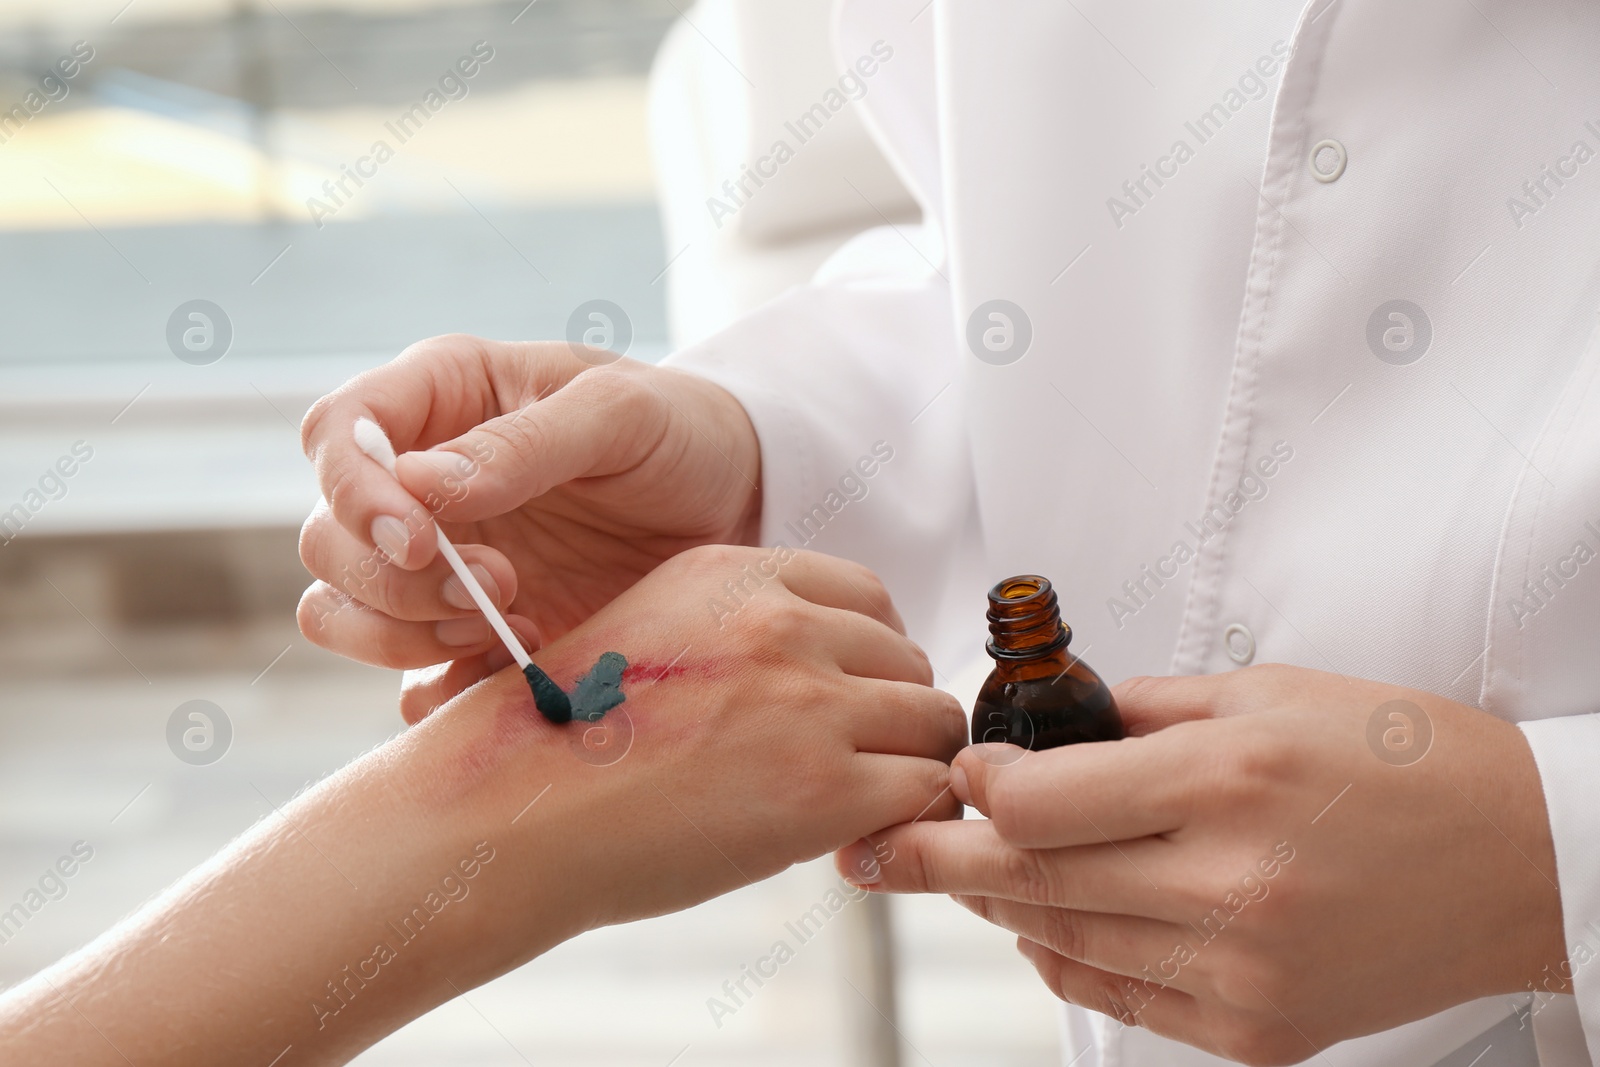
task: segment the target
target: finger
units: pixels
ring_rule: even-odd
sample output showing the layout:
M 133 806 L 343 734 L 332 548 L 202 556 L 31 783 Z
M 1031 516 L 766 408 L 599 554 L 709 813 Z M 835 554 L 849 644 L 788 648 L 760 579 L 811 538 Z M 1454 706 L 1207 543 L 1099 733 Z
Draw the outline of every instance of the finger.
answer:
M 424 621 L 460 617 L 477 610 L 467 591 L 447 561 L 440 555 L 418 572 L 380 565 L 378 554 L 338 524 L 326 508 L 318 508 L 303 527 L 300 542 L 300 556 L 309 573 L 363 603 L 401 620 Z M 458 544 L 457 549 L 490 597 L 502 610 L 511 603 L 517 592 L 517 578 L 514 567 L 502 552 L 484 545 Z
M 498 645 L 486 653 L 406 671 L 403 677 L 400 696 L 400 712 L 407 725 L 415 725 L 453 698 L 513 662 L 510 653 Z
M 1158 839 L 1053 850 L 1016 849 L 1000 839 L 989 821 L 967 821 L 936 824 L 919 823 L 892 827 L 851 848 L 886 844 L 904 861 L 886 866 L 877 887 L 887 892 L 993 896 L 1022 902 L 1100 912 L 1134 914 L 1176 922 L 1183 917 L 1173 913 L 1175 894 L 1161 892 L 1160 886 L 1178 884 L 1171 880 L 1166 850 L 1177 847 Z
M 862 679 L 851 684 L 850 692 L 858 695 L 849 717 L 851 737 L 858 751 L 927 758 L 949 763 L 966 743 L 967 725 L 964 711 L 954 695 L 913 682 Z
M 974 805 L 991 819 L 1003 839 L 1020 848 L 1050 848 L 1143 838 L 1182 828 L 1193 805 L 1199 778 L 1209 759 L 1210 737 L 1191 730 L 1175 728 L 1147 737 L 1074 745 L 1030 753 L 997 746 L 970 746 L 957 757 Z M 995 758 L 995 751 L 1018 752 L 1015 760 Z
M 1117 975 L 1071 959 L 1025 938 L 1018 937 L 1018 950 L 1033 965 L 1045 984 L 1059 999 L 1108 1016 L 1127 1026 L 1140 1026 L 1160 1035 L 1194 1042 L 1202 1027 L 1200 1003 L 1188 993 L 1143 979 Z
M 544 384 L 540 378 L 571 377 L 582 364 L 569 354 L 564 362 L 557 353 L 566 346 L 516 345 L 453 334 L 413 345 L 392 362 L 361 374 L 312 406 L 301 426 L 302 447 L 315 466 L 321 491 L 340 525 L 369 544 L 382 545 L 404 568 L 424 567 L 437 551 L 423 497 L 413 493 L 362 452 L 353 439 L 353 427 L 359 418 L 373 419 L 386 431 L 397 453 L 430 446 L 503 413 L 502 395 L 532 398 Z
M 401 621 L 338 593 L 318 582 L 302 597 L 297 615 L 303 635 L 315 644 L 358 662 L 394 669 L 410 669 L 486 652 L 496 641 L 488 622 L 478 615 L 433 622 Z
M 800 550 L 786 561 L 780 563 L 779 575 L 785 587 L 798 596 L 815 604 L 855 612 L 877 620 L 902 635 L 906 632 L 904 623 L 881 580 L 868 568 L 853 561 Z
M 336 452 L 331 447 L 313 459 L 326 504 L 333 514 L 349 516 L 348 524 L 370 554 L 400 567 L 416 569 L 428 565 L 436 555 L 437 545 L 431 513 L 408 493 L 382 465 L 359 451 L 352 455 L 341 449 Z
M 862 752 L 853 758 L 852 786 L 840 796 L 849 806 L 856 845 L 862 844 L 866 834 L 875 836 L 883 827 L 936 823 L 956 817 L 958 807 L 949 791 L 948 766 L 938 761 L 914 757 Z M 892 847 L 886 845 L 881 854 L 892 855 Z
M 855 677 L 914 683 L 929 687 L 933 681 L 931 664 L 924 652 L 913 642 L 883 623 L 853 611 L 831 607 L 813 607 L 808 609 L 817 621 L 821 646 L 845 674 Z
M 983 919 L 1081 963 L 1118 975 L 1151 978 L 1168 987 L 1194 992 L 1204 985 L 1184 971 L 1182 963 L 1195 958 L 1197 937 L 1189 927 L 1143 917 L 1083 911 L 1029 904 L 993 897 L 958 895 L 954 900 Z
M 1129 678 L 1112 688 L 1112 693 L 1127 733 L 1131 736 L 1144 736 L 1183 722 L 1214 717 L 1223 687 L 1230 683 L 1229 675 L 1158 677 L 1144 676 Z
M 421 500 L 437 506 L 441 517 L 453 521 L 473 521 L 505 513 L 567 482 L 619 473 L 636 465 L 666 433 L 672 411 L 643 375 L 650 368 L 625 359 L 600 367 L 588 367 L 569 352 L 563 357 L 545 354 L 541 358 L 578 364 L 582 372 L 550 376 L 549 388 L 533 395 L 525 405 L 486 420 L 424 451 L 410 451 L 397 457 L 400 481 Z
M 500 642 L 481 614 L 432 622 L 401 621 L 367 606 L 318 581 L 303 594 L 297 614 L 301 632 L 316 645 L 360 662 L 396 669 L 416 668 L 486 652 Z M 538 632 L 529 619 L 511 614 L 506 620 L 518 634 Z

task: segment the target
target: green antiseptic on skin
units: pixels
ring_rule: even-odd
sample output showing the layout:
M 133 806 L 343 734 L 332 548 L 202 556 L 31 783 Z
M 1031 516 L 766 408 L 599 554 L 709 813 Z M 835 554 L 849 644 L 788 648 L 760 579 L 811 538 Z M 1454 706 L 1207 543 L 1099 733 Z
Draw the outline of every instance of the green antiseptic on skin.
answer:
M 590 671 L 579 680 L 571 694 L 566 693 L 537 666 L 532 664 L 523 669 L 538 709 L 551 723 L 562 724 L 574 720 L 590 722 L 598 721 L 612 708 L 624 702 L 626 698 L 620 687 L 627 661 L 620 653 L 609 651 L 602 654 Z

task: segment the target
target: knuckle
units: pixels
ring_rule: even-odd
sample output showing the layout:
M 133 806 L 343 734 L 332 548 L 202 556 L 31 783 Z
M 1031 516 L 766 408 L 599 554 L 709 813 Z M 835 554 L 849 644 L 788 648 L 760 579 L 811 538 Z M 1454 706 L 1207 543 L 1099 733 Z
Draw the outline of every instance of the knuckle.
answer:
M 326 577 L 325 554 L 327 542 L 326 510 L 320 504 L 302 525 L 298 540 L 298 554 L 304 568 L 315 577 L 322 578 Z
M 397 361 L 413 362 L 432 360 L 442 361 L 453 358 L 464 352 L 474 351 L 482 345 L 481 339 L 469 334 L 456 332 L 439 335 L 417 341 L 406 347 L 397 358 Z
M 766 583 L 759 587 L 750 582 L 741 582 L 746 559 L 737 551 L 710 565 L 720 588 L 725 594 L 734 596 L 755 622 L 757 630 L 783 626 L 796 627 L 809 618 L 808 609 L 814 606 L 778 582 L 774 591 L 765 588 Z M 762 595 L 773 591 L 777 595 Z
M 1174 887 L 1173 900 L 1193 915 L 1193 923 L 1203 930 L 1208 921 L 1214 926 L 1225 927 L 1234 916 L 1224 905 L 1230 895 L 1237 892 L 1237 871 L 1230 866 L 1226 859 L 1211 857 Z
M 1252 1067 L 1285 1067 L 1304 1061 L 1306 1049 L 1305 1040 L 1289 1030 L 1276 1020 L 1255 1015 L 1236 1015 L 1219 1025 L 1215 1043 L 1216 1050 L 1228 1059 Z
M 1086 961 L 1088 949 L 1086 927 L 1082 913 L 1068 908 L 1056 908 L 1047 913 L 1047 934 L 1050 939 L 1049 947 L 1071 960 Z
M 1001 883 L 1009 887 L 1009 895 L 1014 899 L 1035 904 L 1052 904 L 1055 880 L 1045 863 L 1041 862 L 1039 854 L 1031 850 L 1008 847 L 1004 848 L 998 861 L 1000 868 L 998 873 Z
M 643 398 L 651 392 L 648 384 L 641 379 L 636 365 L 625 361 L 619 361 L 602 365 L 589 367 L 574 377 L 573 382 L 583 390 L 609 406 L 622 401 L 635 401 Z
M 1183 789 L 1191 798 L 1190 808 L 1201 811 L 1261 801 L 1266 787 L 1280 772 L 1270 764 L 1271 752 L 1257 729 L 1243 730 L 1232 729 L 1232 724 L 1195 724 L 1181 723 L 1171 728 L 1189 727 L 1185 732 L 1193 738 L 1196 757 L 1183 771 Z M 1206 725 L 1211 727 L 1209 739 L 1200 736 Z
M 1218 1002 L 1236 1009 L 1251 1011 L 1265 1007 L 1264 1001 L 1281 1006 L 1290 1000 L 1292 976 L 1280 965 L 1263 955 L 1250 950 L 1231 948 L 1214 961 L 1207 980 Z
M 1217 776 L 1218 796 L 1233 802 L 1247 802 L 1263 799 L 1273 786 L 1289 773 L 1292 754 L 1291 747 L 1270 731 L 1240 731 L 1231 744 L 1215 750 L 1213 772 Z
M 326 465 L 322 474 L 324 498 L 332 514 L 349 516 L 354 515 L 359 504 L 359 491 L 357 481 L 350 474 L 342 463 L 333 462 Z
M 957 902 L 981 919 L 994 925 L 1003 925 L 998 920 L 999 909 L 995 898 L 982 895 L 969 895 L 963 894 L 956 898 Z
M 1087 1002 L 1083 1006 L 1107 1016 L 1124 1026 L 1135 1027 L 1139 1025 L 1138 1011 L 1134 1006 L 1128 989 L 1124 988 L 1125 979 L 1108 974 L 1095 977 L 1088 991 Z
M 934 690 L 936 703 L 942 709 L 935 713 L 940 716 L 939 728 L 942 734 L 952 741 L 957 750 L 965 746 L 969 731 L 967 714 L 963 705 L 953 694 L 940 690 Z
M 914 642 L 897 634 L 911 653 L 916 665 L 916 676 L 915 681 L 921 685 L 931 687 L 934 682 L 934 675 L 931 660 L 925 650 Z M 874 616 L 878 620 L 887 623 L 887 616 Z
M 893 605 L 892 598 L 885 583 L 875 572 L 863 565 L 852 561 L 843 561 L 845 564 L 846 578 L 863 598 L 867 600 L 873 614 L 880 617 L 886 614 Z
M 909 892 L 922 893 L 935 891 L 938 884 L 935 874 L 932 857 L 915 835 L 911 835 L 895 849 L 893 858 L 897 874 L 897 888 Z
M 766 600 L 758 599 L 751 602 L 759 644 L 787 659 L 800 644 L 810 624 L 804 604 L 796 599 L 770 598 Z
M 1296 677 L 1302 670 L 1282 663 L 1255 663 L 1238 672 L 1230 672 L 1237 677 L 1242 677 L 1255 684 L 1268 684 L 1294 681 Z
M 340 608 L 332 588 L 322 581 L 315 581 L 307 588 L 299 600 L 296 611 L 296 620 L 300 631 L 305 638 L 320 647 L 331 648 L 333 639 L 331 629 L 327 623 L 328 617 L 337 614 Z
M 388 619 L 380 619 L 377 625 L 371 628 L 370 640 L 374 659 L 377 664 L 390 669 L 403 669 L 415 666 L 401 628 Z
M 1216 679 L 1215 697 L 1217 702 L 1228 706 L 1235 711 L 1264 710 L 1303 692 L 1310 676 L 1320 673 L 1280 663 L 1256 663 L 1249 666 L 1212 677 Z
M 1124 702 L 1135 705 L 1154 699 L 1160 696 L 1168 680 L 1157 676 L 1140 675 L 1126 679 L 1113 688 L 1114 698 L 1119 702 Z
M 660 396 L 642 371 L 647 369 L 630 361 L 620 359 L 603 365 L 586 367 L 574 376 L 566 387 L 573 399 L 600 411 L 631 419 L 647 418 L 661 407 Z M 646 425 L 655 425 L 652 419 Z
M 323 396 L 313 403 L 303 418 L 300 427 L 300 440 L 302 451 L 308 458 L 313 458 L 314 447 L 313 443 L 317 436 L 322 424 L 330 412 L 338 403 L 343 391 L 337 391 Z
M 926 813 L 932 813 L 934 804 L 944 798 L 949 788 L 949 770 L 948 766 L 936 760 L 919 760 L 913 773 L 910 800 Z
M 547 451 L 547 440 L 545 432 L 535 420 L 524 416 L 525 412 L 517 412 L 479 427 L 472 436 L 479 442 L 487 446 L 488 454 L 497 459 L 502 456 L 515 457 L 526 463 Z M 456 476 L 465 479 L 474 475 L 484 466 L 463 456 Z
M 750 550 L 741 547 L 719 544 L 706 544 L 692 547 L 671 558 L 672 563 L 693 573 L 721 576 L 738 570 L 745 561 L 744 555 Z

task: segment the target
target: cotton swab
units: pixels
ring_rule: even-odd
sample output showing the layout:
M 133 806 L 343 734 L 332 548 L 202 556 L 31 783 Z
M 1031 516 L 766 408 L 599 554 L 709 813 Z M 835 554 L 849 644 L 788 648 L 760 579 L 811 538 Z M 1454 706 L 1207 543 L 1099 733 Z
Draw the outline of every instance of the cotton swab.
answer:
M 495 605 L 438 524 L 434 523 L 438 547 L 461 582 L 526 676 L 533 665 L 530 657 Z M 392 476 L 396 475 L 396 455 L 388 437 L 382 428 L 372 420 L 362 417 L 354 425 L 354 438 L 361 451 L 381 465 Z

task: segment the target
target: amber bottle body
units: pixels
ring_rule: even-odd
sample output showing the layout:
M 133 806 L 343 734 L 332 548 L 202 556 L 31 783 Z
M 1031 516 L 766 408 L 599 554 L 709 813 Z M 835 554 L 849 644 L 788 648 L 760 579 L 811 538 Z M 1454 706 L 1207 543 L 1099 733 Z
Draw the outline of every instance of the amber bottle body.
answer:
M 1123 723 L 1109 688 L 1093 669 L 1070 652 L 1071 630 L 1061 622 L 1055 595 L 1047 579 L 1029 574 L 998 583 L 989 593 L 990 639 L 987 650 L 997 664 L 981 689 L 974 707 L 971 736 L 973 743 L 1005 742 L 1036 751 L 1075 743 L 1114 740 L 1124 737 Z

